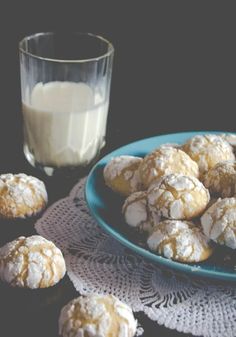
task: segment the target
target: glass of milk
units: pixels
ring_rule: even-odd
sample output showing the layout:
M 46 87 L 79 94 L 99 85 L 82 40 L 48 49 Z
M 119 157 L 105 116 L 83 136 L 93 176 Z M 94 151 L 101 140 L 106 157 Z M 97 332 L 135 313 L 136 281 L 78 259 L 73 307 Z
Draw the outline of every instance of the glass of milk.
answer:
M 36 34 L 26 37 L 19 43 L 23 121 L 24 133 L 24 153 L 29 163 L 44 170 L 49 175 L 53 175 L 57 169 L 86 167 L 94 161 L 105 144 L 106 125 L 108 111 L 114 47 L 110 42 L 102 37 L 87 33 L 49 33 Z

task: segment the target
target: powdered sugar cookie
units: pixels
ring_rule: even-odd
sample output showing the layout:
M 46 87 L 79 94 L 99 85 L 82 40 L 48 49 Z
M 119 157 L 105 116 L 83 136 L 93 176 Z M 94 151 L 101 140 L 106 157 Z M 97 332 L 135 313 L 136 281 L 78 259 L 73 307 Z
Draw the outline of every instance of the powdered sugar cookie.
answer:
M 151 185 L 147 193 L 148 204 L 151 210 L 156 213 L 161 217 L 172 219 L 191 219 L 200 215 L 205 210 L 210 199 L 210 196 L 208 191 L 200 181 L 196 177 L 185 176 L 181 174 L 171 174 L 163 177 L 160 181 L 155 184 Z
M 214 167 L 218 163 L 224 161 L 230 160 L 234 160 L 235 158 L 232 148 L 229 143 L 220 136 L 212 134 L 206 135 L 197 135 L 190 139 L 184 144 L 182 148 L 193 160 L 197 162 L 201 176 L 205 172 Z
M 198 166 L 188 155 L 181 150 L 173 147 L 164 146 L 147 155 L 143 160 L 139 167 L 140 177 L 143 184 L 146 189 L 149 187 L 152 182 L 156 180 L 165 175 L 173 173 L 181 173 L 185 175 L 190 176 L 198 177 L 199 173 Z
M 153 251 L 163 255 L 167 258 L 186 263 L 199 262 L 207 259 L 212 253 L 212 249 L 209 244 L 208 240 L 198 227 L 191 222 L 184 221 L 170 220 L 166 220 L 161 222 L 154 228 L 153 232 L 150 236 L 147 241 L 148 247 Z
M 130 195 L 125 201 L 122 208 L 122 212 L 124 216 L 126 223 L 130 226 L 144 232 L 151 232 L 154 225 L 160 221 L 160 217 L 158 215 L 152 214 L 152 213 L 148 206 L 147 199 L 147 192 L 145 191 L 139 191 L 141 192 L 136 192 Z
M 236 197 L 228 198 L 218 199 L 216 203 L 211 206 L 203 215 L 201 218 L 201 224 L 204 232 L 207 237 L 220 244 L 225 245 L 231 248 L 236 249 Z
M 69 302 L 66 306 L 62 308 L 59 319 L 59 334 L 63 337 L 80 336 L 93 337 L 97 336 L 102 337 L 133 337 L 135 334 L 137 326 L 137 322 L 134 317 L 131 308 L 114 296 L 110 295 L 100 295 L 92 294 L 87 296 L 77 298 Z
M 26 175 L 27 174 L 4 174 L 0 175 L 0 216 L 6 218 L 10 219 L 19 218 L 23 218 L 34 215 L 40 212 L 46 205 L 48 200 L 47 195 L 46 189 L 44 183 L 38 179 L 34 177 Z
M 232 134 L 231 133 L 227 134 L 221 134 L 220 136 L 225 140 L 233 147 L 234 153 L 235 155 L 236 151 L 236 134 Z
M 236 161 L 224 161 L 226 162 L 221 162 L 216 165 L 205 174 L 203 180 L 204 184 L 210 191 L 213 195 L 219 196 L 224 198 L 225 197 L 231 197 L 235 195 L 236 195 Z
M 112 189 L 113 191 L 122 195 L 127 196 L 134 192 L 138 191 L 142 189 L 138 169 L 143 158 L 132 156 L 124 155 L 113 158 L 105 167 L 104 170 L 104 178 L 106 185 Z
M 38 235 L 35 235 L 27 238 L 21 237 L 4 245 L 0 250 L 0 278 L 12 286 L 24 287 L 33 289 L 49 287 L 55 285 L 64 275 L 66 270 L 64 258 L 60 250 L 55 246 L 53 242 L 49 241 Z

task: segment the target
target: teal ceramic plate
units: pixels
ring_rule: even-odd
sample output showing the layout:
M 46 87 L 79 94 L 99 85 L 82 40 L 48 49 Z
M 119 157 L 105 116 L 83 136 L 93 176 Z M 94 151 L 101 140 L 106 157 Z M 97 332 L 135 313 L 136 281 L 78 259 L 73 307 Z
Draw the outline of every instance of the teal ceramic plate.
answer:
M 155 254 L 148 250 L 142 237 L 137 234 L 125 224 L 121 214 L 121 207 L 124 199 L 118 196 L 105 186 L 103 176 L 103 169 L 106 164 L 113 157 L 121 155 L 126 155 L 143 156 L 164 143 L 183 143 L 189 138 L 197 134 L 212 133 L 223 133 L 221 132 L 185 132 L 158 136 L 140 140 L 122 147 L 112 152 L 100 160 L 91 171 L 86 182 L 85 195 L 88 206 L 92 215 L 101 227 L 114 238 L 134 252 L 139 254 L 152 261 L 181 272 L 186 272 L 198 276 L 205 276 L 218 279 L 236 281 L 236 258 L 236 254 L 233 250 L 222 247 L 217 247 L 212 257 L 206 261 L 196 264 L 189 264 L 179 263 Z

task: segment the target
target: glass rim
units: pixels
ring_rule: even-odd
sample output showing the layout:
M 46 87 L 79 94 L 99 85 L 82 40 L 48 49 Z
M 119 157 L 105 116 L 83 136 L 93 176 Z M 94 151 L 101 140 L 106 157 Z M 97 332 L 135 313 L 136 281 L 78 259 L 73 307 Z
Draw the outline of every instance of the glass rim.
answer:
M 100 35 L 95 34 L 87 32 L 70 32 L 67 34 L 74 34 L 88 36 L 95 38 L 102 41 L 106 43 L 108 47 L 108 51 L 100 56 L 96 57 L 81 59 L 60 59 L 47 57 L 43 57 L 36 54 L 34 54 L 25 50 L 22 45 L 25 41 L 39 36 L 42 35 L 54 35 L 58 33 L 54 32 L 38 32 L 40 33 L 36 33 L 26 36 L 20 40 L 18 45 L 19 49 L 19 52 L 36 59 L 58 63 L 81 63 L 97 61 L 104 58 L 108 57 L 114 53 L 114 47 L 112 43 L 107 39 Z

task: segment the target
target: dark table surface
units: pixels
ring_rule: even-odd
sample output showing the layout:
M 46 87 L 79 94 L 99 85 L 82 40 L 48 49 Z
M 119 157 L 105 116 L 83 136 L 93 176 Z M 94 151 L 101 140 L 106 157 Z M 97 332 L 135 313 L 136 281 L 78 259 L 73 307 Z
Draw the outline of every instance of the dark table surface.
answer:
M 111 40 L 115 47 L 115 53 L 107 136 L 107 145 L 103 152 L 105 154 L 122 145 L 138 139 L 165 133 L 194 130 L 216 130 L 235 131 L 235 111 L 236 107 L 235 94 L 235 39 L 236 23 L 233 3 L 174 1 L 79 1 L 69 2 L 50 1 L 46 2 L 23 1 L 1 5 L 0 33 L 1 37 L 0 69 L 1 77 L 0 86 L 1 94 L 0 133 L 0 173 L 13 172 L 22 172 L 34 175 L 45 181 L 49 196 L 49 205 L 66 195 L 78 180 L 76 175 L 72 177 L 58 176 L 49 179 L 34 169 L 25 161 L 22 151 L 21 110 L 18 52 L 17 43 L 23 36 L 41 31 L 80 31 L 100 34 Z M 0 283 L 0 337 L 25 336 L 56 337 L 58 316 L 61 307 L 77 294 L 67 276 L 54 288 L 37 291 L 11 289 Z M 8 223 L 0 221 L 0 240 L 2 244 L 20 235 L 33 233 L 33 226 L 35 219 L 27 220 L 27 226 Z M 145 318 L 141 313 L 137 315 L 146 330 L 145 337 L 168 336 L 184 336 L 186 335 L 166 329 Z M 16 14 L 12 20 L 12 12 Z

